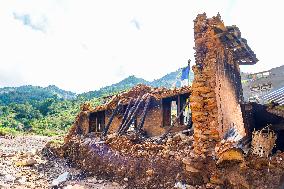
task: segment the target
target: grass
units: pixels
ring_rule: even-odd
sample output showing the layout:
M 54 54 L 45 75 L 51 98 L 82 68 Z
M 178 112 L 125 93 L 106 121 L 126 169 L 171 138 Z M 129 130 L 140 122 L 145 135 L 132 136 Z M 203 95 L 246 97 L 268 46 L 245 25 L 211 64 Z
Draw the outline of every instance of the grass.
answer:
M 19 134 L 19 131 L 16 130 L 12 128 L 6 127 L 1 127 L 0 125 L 0 136 L 11 135 L 15 135 Z
M 49 136 L 49 137 L 54 136 L 62 136 L 66 134 L 66 131 L 62 130 L 58 130 L 44 129 L 35 129 L 37 130 L 33 130 L 30 132 L 38 135 Z
M 29 131 L 20 131 L 13 128 L 0 126 L 0 136 L 10 135 L 14 136 L 22 134 L 32 134 L 44 136 L 50 136 L 48 137 L 57 136 L 63 136 L 68 132 L 64 130 L 60 130 L 42 129 L 37 129 Z

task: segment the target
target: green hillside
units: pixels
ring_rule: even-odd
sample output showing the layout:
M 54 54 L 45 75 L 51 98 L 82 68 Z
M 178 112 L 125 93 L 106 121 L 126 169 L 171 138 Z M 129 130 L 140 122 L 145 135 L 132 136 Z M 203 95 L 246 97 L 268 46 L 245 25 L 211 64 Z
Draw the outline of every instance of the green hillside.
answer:
M 129 89 L 138 84 L 141 83 L 148 85 L 151 83 L 141 78 L 138 78 L 132 75 L 115 84 L 109 85 L 111 86 L 107 86 L 95 91 L 92 91 L 84 93 L 78 95 L 78 98 L 88 99 L 97 98 L 113 94 Z
M 107 96 L 127 90 L 140 83 L 156 87 L 167 87 L 169 88 L 175 86 L 179 87 L 180 83 L 179 79 L 181 74 L 181 69 L 166 75 L 159 79 L 150 82 L 134 76 L 130 76 L 115 84 L 101 88 L 101 89 L 84 93 L 77 95 L 72 92 L 63 90 L 53 85 L 46 87 L 41 87 L 28 85 L 19 87 L 8 87 L 0 88 L 0 134 L 6 132 L 11 133 L 15 133 L 24 131 L 44 135 L 49 135 L 64 134 L 74 121 L 75 117 L 79 110 L 80 106 L 83 102 L 88 101 L 94 105 L 100 104 L 103 96 Z M 191 72 L 191 79 L 193 79 L 193 75 Z
M 0 104 L 5 105 L 7 105 L 13 103 L 19 103 L 21 104 L 26 102 L 30 103 L 34 103 L 34 102 L 43 100 L 49 98 L 75 99 L 76 98 L 76 94 L 72 92 L 63 90 L 53 85 L 43 88 L 43 87 L 27 85 L 28 86 L 12 87 L 8 87 L 0 88 Z

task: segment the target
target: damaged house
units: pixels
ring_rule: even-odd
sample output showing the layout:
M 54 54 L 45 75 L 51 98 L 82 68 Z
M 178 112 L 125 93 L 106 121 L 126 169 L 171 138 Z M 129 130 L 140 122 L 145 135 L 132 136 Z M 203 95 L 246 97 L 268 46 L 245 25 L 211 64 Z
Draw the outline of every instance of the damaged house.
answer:
M 83 134 L 84 135 L 91 133 L 101 134 L 105 136 L 108 133 L 115 133 L 122 134 L 129 130 L 143 131 L 148 136 L 152 137 L 161 135 L 172 125 L 175 120 L 177 126 L 173 128 L 173 131 L 179 131 L 184 130 L 191 125 L 191 120 L 189 106 L 189 97 L 191 93 L 191 88 L 187 87 L 171 89 L 161 88 L 154 88 L 140 84 L 127 91 L 119 94 L 112 97 L 104 104 L 94 108 L 87 108 L 78 115 L 75 125 L 76 129 L 74 132 Z
M 129 90 L 113 96 L 108 99 L 106 103 L 93 108 L 88 104 L 83 105 L 62 146 L 56 153 L 74 163 L 78 167 L 88 172 L 107 178 L 115 179 L 121 184 L 125 184 L 129 188 L 173 188 L 178 184 L 186 183 L 199 188 L 261 188 L 265 185 L 269 188 L 276 188 L 281 175 L 284 175 L 284 153 L 279 153 L 269 158 L 275 143 L 276 136 L 269 128 L 267 133 L 262 133 L 263 129 L 270 124 L 279 130 L 277 140 L 282 144 L 284 140 L 284 116 L 283 109 L 273 104 L 270 108 L 261 105 L 244 103 L 239 65 L 254 65 L 258 60 L 245 39 L 241 37 L 241 31 L 235 26 L 225 26 L 219 15 L 208 19 L 205 13 L 197 16 L 194 21 L 195 59 L 195 64 L 192 68 L 194 72 L 194 79 L 191 87 L 186 87 L 170 89 L 162 88 L 154 88 L 140 84 Z M 251 157 L 245 153 L 244 140 L 252 146 Z M 268 174 L 264 171 L 263 167 L 268 168 Z M 257 132 L 252 131 L 257 128 Z

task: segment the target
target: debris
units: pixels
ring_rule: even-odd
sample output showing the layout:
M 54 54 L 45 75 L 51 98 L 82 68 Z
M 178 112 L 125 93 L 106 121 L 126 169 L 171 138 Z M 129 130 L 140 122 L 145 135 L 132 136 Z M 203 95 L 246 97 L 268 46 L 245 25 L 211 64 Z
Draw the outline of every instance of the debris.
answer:
M 119 183 L 115 182 L 112 182 L 112 185 L 115 186 L 119 186 Z
M 195 52 L 196 65 L 192 67 L 195 75 L 192 87 L 184 87 L 177 89 L 154 88 L 144 85 L 138 85 L 127 91 L 113 96 L 104 104 L 93 108 L 87 105 L 83 106 L 68 134 L 63 145 L 58 149 L 62 153 L 61 157 L 66 157 L 72 164 L 86 172 L 96 175 L 103 179 L 111 178 L 114 186 L 118 186 L 118 182 L 127 184 L 127 188 L 195 188 L 232 188 L 236 187 L 251 188 L 259 188 L 265 182 L 269 182 L 270 189 L 274 187 L 273 179 L 277 173 L 284 173 L 283 168 L 274 164 L 284 164 L 278 159 L 264 160 L 269 167 L 269 175 L 263 175 L 261 171 L 255 168 L 255 157 L 245 156 L 250 138 L 248 130 L 241 107 L 243 99 L 242 95 L 239 64 L 255 64 L 258 60 L 236 26 L 225 26 L 219 15 L 212 18 L 207 18 L 206 14 L 200 14 L 194 22 Z M 190 104 L 191 112 L 187 118 L 192 119 L 193 125 L 185 124 L 184 112 L 189 109 L 188 104 Z M 250 181 L 254 175 L 262 175 L 264 179 Z M 172 108 L 173 101 L 176 101 L 176 108 Z M 99 184 L 105 180 L 97 180 Z
M 69 173 L 70 172 L 65 172 L 63 173 L 57 177 L 57 178 L 53 180 L 51 185 L 53 186 L 57 186 L 61 183 L 66 181 L 68 177 Z
M 183 184 L 182 182 L 179 182 L 175 183 L 175 184 L 174 188 L 183 189 L 187 189 L 187 188 L 186 184 Z
M 252 153 L 261 157 L 268 157 L 271 153 L 273 148 L 274 148 L 277 137 L 273 130 L 271 130 L 270 131 L 269 126 L 268 126 L 258 131 L 254 131 L 252 137 Z
M 27 179 L 25 176 L 22 176 L 18 178 L 17 177 L 16 182 L 17 182 L 22 185 L 26 183 Z
M 128 178 L 126 176 L 123 180 L 126 182 L 128 182 Z
M 32 158 L 31 158 L 29 159 L 28 159 L 16 162 L 15 165 L 18 166 L 32 166 L 38 162 L 34 159 Z
M 13 182 L 17 179 L 15 177 L 9 174 L 7 174 L 7 176 L 6 174 L 4 178 L 5 180 L 5 181 L 9 182 Z
M 63 188 L 66 189 L 85 189 L 85 187 L 81 185 L 77 184 L 73 185 L 68 185 L 65 187 Z
M 230 166 L 234 164 L 243 162 L 244 160 L 244 156 L 242 150 L 235 148 L 231 148 L 223 152 L 219 155 L 219 158 L 216 163 L 219 167 Z
M 146 174 L 149 176 L 153 176 L 154 174 L 154 170 L 152 169 L 150 169 L 146 171 Z

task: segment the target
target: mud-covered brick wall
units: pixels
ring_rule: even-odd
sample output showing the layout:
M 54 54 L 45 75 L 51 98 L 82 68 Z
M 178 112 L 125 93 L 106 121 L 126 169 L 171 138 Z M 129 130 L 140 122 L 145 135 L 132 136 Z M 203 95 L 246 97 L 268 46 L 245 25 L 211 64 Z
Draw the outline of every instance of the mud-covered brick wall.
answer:
M 153 136 L 157 136 L 161 135 L 165 132 L 165 128 L 162 127 L 162 116 L 161 101 L 159 100 L 152 99 L 147 113 L 143 128 L 143 130 L 147 132 L 148 136 L 152 137 Z M 138 119 L 138 124 L 140 123 L 141 115 L 140 113 Z
M 81 130 L 82 133 L 81 134 L 85 135 L 89 133 L 89 112 L 87 111 L 84 111 L 80 112 L 80 113 L 78 117 L 78 120 L 76 122 L 78 123 L 75 125 L 78 125 L 78 128 L 76 129 Z M 80 135 L 80 130 L 79 133 Z
M 117 115 L 115 115 L 109 129 L 108 133 L 113 133 L 117 132 L 122 120 L 123 114 L 122 110 L 121 112 L 120 110 Z M 111 116 L 112 112 L 111 110 L 107 110 L 106 112 L 106 116 L 105 120 L 106 119 L 105 123 L 107 124 L 108 123 Z
M 163 127 L 162 124 L 163 114 L 162 105 L 162 101 L 160 100 L 156 100 L 153 98 L 150 103 L 146 116 L 144 124 L 142 129 L 151 137 L 154 136 L 159 136 L 163 134 L 165 134 L 164 133 L 168 127 Z M 117 115 L 115 115 L 113 120 L 110 126 L 108 133 L 113 133 L 117 132 L 119 127 L 121 124 L 126 107 L 125 107 L 119 111 L 118 111 Z M 142 117 L 143 111 L 145 104 L 145 102 L 143 102 L 138 110 L 137 117 L 137 125 L 139 125 Z M 113 110 L 106 110 L 105 113 L 105 123 L 106 125 L 109 121 Z M 179 127 L 174 127 L 172 131 L 177 132 L 186 129 L 186 127 L 184 126 L 177 126 Z
M 148 136 L 157 136 L 161 135 L 165 132 L 165 128 L 161 128 L 162 118 L 162 114 L 161 105 L 160 101 L 157 101 L 153 99 L 151 102 L 147 112 L 143 128 L 142 129 L 147 132 Z M 113 133 L 117 132 L 122 120 L 124 112 L 119 112 L 114 118 L 109 129 L 109 133 Z M 138 111 L 137 116 L 137 124 L 139 125 L 140 122 L 142 117 L 142 113 L 144 108 L 145 103 L 142 103 Z M 107 124 L 111 116 L 112 112 L 111 110 L 107 110 L 106 113 L 106 124 Z
M 214 155 L 214 149 L 217 142 L 219 142 L 224 133 L 232 126 L 236 127 L 241 135 L 245 135 L 245 132 L 240 104 L 242 97 L 240 79 L 239 66 L 234 62 L 233 55 L 219 39 L 218 35 L 215 32 L 217 27 L 219 28 L 218 33 L 221 31 L 226 31 L 226 27 L 219 17 L 207 18 L 205 14 L 200 14 L 194 21 L 195 55 L 195 66 L 192 67 L 195 75 L 192 87 L 192 94 L 190 98 L 192 114 L 192 119 L 194 126 L 194 150 L 197 155 Z

